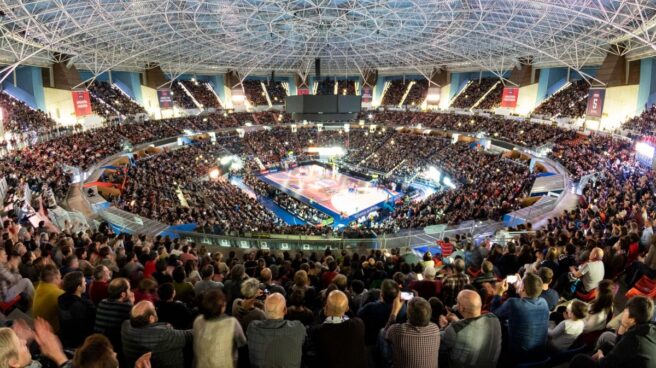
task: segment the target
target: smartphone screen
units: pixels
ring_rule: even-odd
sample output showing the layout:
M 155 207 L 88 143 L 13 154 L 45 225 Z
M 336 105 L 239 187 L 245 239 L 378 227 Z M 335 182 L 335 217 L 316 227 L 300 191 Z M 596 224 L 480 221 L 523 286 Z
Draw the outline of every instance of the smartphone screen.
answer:
M 401 292 L 401 299 L 407 301 L 411 300 L 414 296 L 414 293 L 410 292 Z
M 515 284 L 517 282 L 518 278 L 516 275 L 510 275 L 506 277 L 508 284 Z

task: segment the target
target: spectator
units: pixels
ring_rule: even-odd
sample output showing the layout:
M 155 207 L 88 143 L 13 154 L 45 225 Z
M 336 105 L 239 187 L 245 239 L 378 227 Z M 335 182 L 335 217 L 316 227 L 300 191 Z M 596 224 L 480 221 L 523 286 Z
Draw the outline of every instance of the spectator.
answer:
M 337 289 L 328 294 L 324 308 L 325 320 L 322 324 L 313 329 L 311 335 L 316 352 L 314 366 L 322 368 L 361 368 L 367 366 L 367 358 L 365 348 L 365 326 L 360 318 L 348 319 L 345 315 L 348 309 L 348 296 Z
M 554 309 L 558 303 L 560 298 L 557 292 L 553 289 L 549 287 L 553 278 L 553 272 L 551 268 L 547 267 L 541 267 L 538 272 L 538 274 L 541 279 L 543 283 L 542 290 L 540 297 L 546 301 L 550 311 Z
M 441 294 L 442 284 L 440 281 L 435 279 L 437 271 L 434 267 L 425 267 L 423 274 L 423 280 L 415 280 L 410 282 L 408 286 L 411 289 L 417 292 L 418 296 L 428 300 L 430 298 L 439 296 Z
M 440 346 L 440 360 L 446 362 L 448 367 L 471 367 L 492 368 L 496 367 L 501 351 L 502 336 L 500 322 L 494 314 L 481 314 L 482 303 L 479 294 L 470 290 L 464 290 L 459 293 L 457 298 L 458 312 L 463 316 L 463 320 L 457 320 L 457 316 L 441 333 Z
M 302 322 L 306 326 L 310 326 L 314 321 L 314 315 L 311 309 L 308 308 L 305 304 L 305 291 L 301 289 L 295 289 L 289 297 L 289 301 L 290 305 L 287 310 L 286 319 L 292 321 L 298 321 Z
M 22 277 L 18 270 L 17 263 L 9 260 L 6 250 L 4 248 L 0 248 L 0 301 L 4 302 L 8 302 L 16 298 L 19 294 L 24 293 L 30 300 L 34 295 L 34 288 L 30 279 Z M 20 257 L 16 257 L 12 256 L 11 259 L 20 260 Z
M 587 317 L 588 309 L 587 304 L 578 300 L 574 300 L 568 304 L 564 314 L 564 320 L 555 327 L 548 330 L 549 342 L 548 341 L 549 347 L 552 351 L 562 351 L 569 348 L 583 331 L 585 323 L 584 319 Z
M 97 309 L 94 330 L 96 332 L 102 334 L 108 338 L 112 344 L 119 357 L 119 361 L 123 359 L 122 353 L 121 336 L 121 326 L 124 321 L 130 319 L 130 314 L 134 300 L 134 295 L 130 289 L 130 285 L 128 280 L 124 278 L 116 278 L 111 281 L 108 288 L 108 298 L 100 302 Z
M 133 365 L 139 357 L 145 353 L 152 352 L 151 361 L 153 365 L 160 367 L 185 367 L 184 349 L 192 341 L 192 330 L 176 330 L 166 323 L 158 322 L 157 314 L 154 305 L 148 301 L 143 301 L 134 305 L 130 314 L 130 319 L 123 322 L 121 329 L 121 337 L 124 354 L 129 365 Z
M 235 299 L 233 303 L 232 314 L 240 323 L 243 330 L 247 331 L 251 321 L 267 319 L 263 309 L 264 306 L 257 298 L 261 296 L 263 291 L 259 288 L 260 282 L 255 278 L 248 278 L 241 284 L 241 294 L 243 298 Z
M 447 306 L 455 304 L 457 295 L 464 287 L 465 285 L 469 284 L 469 278 L 467 274 L 465 274 L 465 261 L 459 258 L 454 261 L 454 274 L 446 276 L 443 280 L 442 285 L 442 299 Z
M 104 299 L 108 298 L 108 291 L 109 283 L 111 279 L 111 271 L 105 265 L 99 265 L 94 268 L 93 277 L 94 279 L 89 287 L 89 293 L 90 299 L 96 306 Z
M 299 321 L 285 321 L 286 305 L 284 296 L 278 293 L 272 293 L 267 298 L 264 305 L 267 319 L 252 321 L 249 326 L 247 331 L 249 352 L 251 367 L 301 367 L 302 349 L 306 334 L 303 324 Z
M 214 274 L 214 265 L 208 264 L 203 266 L 200 273 L 203 280 L 197 282 L 194 286 L 195 295 L 199 297 L 202 293 L 212 289 L 223 289 L 224 286 L 223 283 L 219 282 L 213 280 Z
M 84 296 L 86 289 L 86 281 L 81 271 L 75 271 L 65 275 L 62 282 L 64 293 L 58 299 L 58 308 L 60 327 L 60 331 L 59 336 L 64 347 L 74 349 L 80 346 L 88 336 L 92 334 L 95 320 L 96 306 Z
M 481 263 L 481 274 L 473 280 L 473 284 L 475 288 L 480 289 L 483 283 L 490 283 L 494 288 L 496 285 L 497 277 L 494 273 L 494 266 L 492 262 L 486 260 Z
M 109 340 L 104 336 L 100 334 L 93 334 L 85 339 L 83 345 L 76 350 L 73 360 L 73 366 L 76 367 L 118 367 L 119 365 L 116 355 Z M 100 365 L 101 362 L 107 365 Z
M 502 321 L 508 323 L 508 336 L 509 358 L 517 361 L 538 360 L 545 355 L 546 351 L 549 311 L 546 301 L 539 297 L 542 291 L 542 282 L 538 275 L 527 272 L 522 281 L 523 287 L 520 293 L 521 298 L 510 298 L 501 305 L 501 297 L 508 289 L 507 279 L 498 284 L 497 295 L 493 300 L 491 310 Z
M 260 282 L 261 280 L 260 288 L 265 294 L 270 295 L 268 294 L 278 293 L 285 297 L 286 293 L 285 289 L 279 285 L 275 284 L 272 279 L 272 274 L 271 269 L 265 268 L 260 271 Z
M 577 355 L 570 363 L 570 367 L 582 368 L 593 367 L 649 367 L 653 365 L 656 354 L 656 326 L 650 323 L 654 311 L 653 302 L 644 296 L 636 296 L 628 301 L 622 314 L 620 324 L 614 346 L 606 351 L 600 349 L 591 357 L 584 355 Z
M 175 296 L 176 300 L 178 300 L 184 303 L 189 304 L 193 301 L 195 297 L 194 286 L 189 282 L 185 281 L 187 275 L 183 267 L 178 265 L 173 272 L 173 285 L 176 291 Z
M 42 318 L 50 324 L 55 332 L 59 332 L 58 299 L 65 292 L 60 288 L 61 280 L 61 276 L 56 266 L 48 264 L 41 270 L 40 283 L 36 289 L 32 306 L 32 314 L 34 318 Z
M 384 338 L 390 345 L 393 367 L 404 368 L 430 368 L 438 366 L 438 354 L 440 346 L 440 335 L 438 326 L 430 322 L 432 313 L 430 304 L 424 299 L 420 297 L 416 297 L 409 301 L 407 308 L 408 322 L 401 324 L 397 324 L 397 317 L 404 304 L 399 296 L 395 299 L 393 308 L 384 331 Z
M 604 264 L 602 260 L 603 258 L 604 252 L 601 248 L 595 247 L 590 253 L 588 261 L 577 269 L 573 267 L 570 268 L 570 272 L 572 277 L 579 279 L 581 283 L 579 288 L 583 293 L 587 293 L 597 288 L 599 283 L 604 277 Z
M 613 288 L 614 286 L 612 280 L 602 280 L 599 284 L 597 295 L 590 305 L 587 318 L 586 316 L 583 334 L 605 329 L 609 316 L 612 316 L 614 295 Z
M 193 324 L 193 337 L 195 368 L 236 367 L 238 358 L 238 349 L 246 345 L 247 341 L 240 324 L 235 318 L 224 314 L 226 307 L 226 298 L 222 291 L 217 289 L 210 289 L 202 295 L 202 300 L 199 306 L 201 315 L 196 318 Z M 213 353 L 208 354 L 209 350 Z
M 185 304 L 178 300 L 175 300 L 175 296 L 176 292 L 174 286 L 170 283 L 165 283 L 158 288 L 158 295 L 159 299 L 156 303 L 157 311 L 160 320 L 171 324 L 176 329 L 182 330 L 190 328 L 193 321 L 193 314 Z

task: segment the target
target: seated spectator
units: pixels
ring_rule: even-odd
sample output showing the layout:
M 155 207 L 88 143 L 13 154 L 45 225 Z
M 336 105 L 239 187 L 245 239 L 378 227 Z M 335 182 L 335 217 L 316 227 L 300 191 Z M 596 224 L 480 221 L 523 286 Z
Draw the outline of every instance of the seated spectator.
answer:
M 60 288 L 61 280 L 61 276 L 56 266 L 48 264 L 41 270 L 40 281 L 36 289 L 32 306 L 32 314 L 34 318 L 42 318 L 50 324 L 55 332 L 59 332 L 58 299 L 65 292 Z
M 523 286 L 520 293 L 520 298 L 512 297 L 501 304 L 501 298 L 508 288 L 508 280 L 498 283 L 497 296 L 493 299 L 491 310 L 502 322 L 507 322 L 508 328 L 508 356 L 511 360 L 520 361 L 538 360 L 545 355 L 546 351 L 549 311 L 546 301 L 539 297 L 542 291 L 542 282 L 538 275 L 527 272 L 522 281 Z
M 442 282 L 442 299 L 446 306 L 455 305 L 457 294 L 463 289 L 465 285 L 469 284 L 469 276 L 465 272 L 465 261 L 459 258 L 454 261 L 454 274 L 445 277 Z
M 158 322 L 157 314 L 154 305 L 148 301 L 143 301 L 134 305 L 130 314 L 130 319 L 123 322 L 121 329 L 121 336 L 123 351 L 129 366 L 133 365 L 139 357 L 145 353 L 151 352 L 151 361 L 154 366 L 177 368 L 185 366 L 184 349 L 192 341 L 192 330 L 176 330 L 166 323 Z
M 481 263 L 481 274 L 473 280 L 473 284 L 476 289 L 480 289 L 483 283 L 491 283 L 493 287 L 496 286 L 497 278 L 494 272 L 494 266 L 492 262 L 486 260 Z
M 428 267 L 424 269 L 423 276 L 423 280 L 415 280 L 410 282 L 408 286 L 410 289 L 416 291 L 419 296 L 427 300 L 433 297 L 436 297 L 440 295 L 442 287 L 442 282 L 435 279 L 437 271 L 434 267 Z
M 99 303 L 96 313 L 96 318 L 94 327 L 94 331 L 107 337 L 118 354 L 120 360 L 122 360 L 121 327 L 122 323 L 130 318 L 130 314 L 134 300 L 134 295 L 131 291 L 129 281 L 124 278 L 116 278 L 110 282 L 108 289 L 108 297 Z
M 361 319 L 357 318 L 349 319 L 344 315 L 348 310 L 348 296 L 337 289 L 328 294 L 324 309 L 325 321 L 313 329 L 310 335 L 316 351 L 315 360 L 309 364 L 321 368 L 358 368 L 367 367 L 367 359 L 365 347 L 365 326 Z
M 541 267 L 538 272 L 538 274 L 543 282 L 542 291 L 540 297 L 544 299 L 547 303 L 549 310 L 554 310 L 560 298 L 557 292 L 549 287 L 552 281 L 553 277 L 553 272 L 551 268 L 547 267 Z
M 240 324 L 235 318 L 224 314 L 226 307 L 226 298 L 222 291 L 217 289 L 211 289 L 203 294 L 199 307 L 201 315 L 196 318 L 193 324 L 193 338 L 194 362 L 196 368 L 236 367 L 238 358 L 237 350 L 246 345 L 247 341 Z
M 590 305 L 587 318 L 586 316 L 583 334 L 605 329 L 606 325 L 608 321 L 608 317 L 612 315 L 614 294 L 613 289 L 613 282 L 610 280 L 602 280 L 599 284 L 597 295 Z
M 15 261 L 20 261 L 20 256 L 12 256 L 10 257 L 12 261 L 10 261 L 5 249 L 0 247 L 0 301 L 5 302 L 11 301 L 23 292 L 27 298 L 31 299 L 34 295 L 34 288 L 30 279 L 22 277 L 18 270 L 18 265 Z
M 64 347 L 74 349 L 80 346 L 88 336 L 92 335 L 95 319 L 96 307 L 84 294 L 86 290 L 86 281 L 81 271 L 75 271 L 65 275 L 62 282 L 64 293 L 58 299 L 59 322 L 61 330 L 59 336 Z
M 440 331 L 438 326 L 430 322 L 432 314 L 431 306 L 425 299 L 418 297 L 411 299 L 407 304 L 407 322 L 402 324 L 397 323 L 397 317 L 406 302 L 401 301 L 400 295 L 395 299 L 388 322 L 383 333 L 385 341 L 389 343 L 391 354 L 392 366 L 396 368 L 433 368 L 438 366 L 438 356 L 440 345 Z
M 257 298 L 263 294 L 259 287 L 261 283 L 255 278 L 248 278 L 241 284 L 241 295 L 244 297 L 236 299 L 233 303 L 232 314 L 240 323 L 243 330 L 247 331 L 250 322 L 256 320 L 263 320 L 267 318 L 263 310 L 263 304 Z
M 600 349 L 591 357 L 583 354 L 575 356 L 570 363 L 570 367 L 574 368 L 601 367 L 653 367 L 656 357 L 656 326 L 649 321 L 653 318 L 654 308 L 653 301 L 643 296 L 637 296 L 630 299 L 626 304 L 621 319 L 620 326 L 616 333 L 614 346 L 610 348 Z
M 633 263 L 632 268 L 632 275 L 627 274 L 627 280 L 630 287 L 633 287 L 644 275 L 652 279 L 656 279 L 656 237 L 652 236 L 650 245 L 649 246 L 645 258 L 639 257 L 637 261 Z
M 457 299 L 458 311 L 463 317 L 462 321 L 450 316 L 453 321 L 441 332 L 440 347 L 440 361 L 447 362 L 449 367 L 476 368 L 482 367 L 495 368 L 500 357 L 502 339 L 501 326 L 498 318 L 493 314 L 481 314 L 482 302 L 479 294 L 470 290 L 464 290 L 459 293 Z
M 549 340 L 548 342 L 550 351 L 562 351 L 570 348 L 573 343 L 583 331 L 588 308 L 587 304 L 578 300 L 574 300 L 568 304 L 564 314 L 564 320 L 553 328 L 549 328 L 548 331 Z
M 224 286 L 223 283 L 213 280 L 214 276 L 214 265 L 208 264 L 203 266 L 200 273 L 202 280 L 197 282 L 194 286 L 195 295 L 199 296 L 210 289 L 223 289 Z
M 604 252 L 601 248 L 595 247 L 590 253 L 588 261 L 582 265 L 577 269 L 573 267 L 570 268 L 570 273 L 573 278 L 580 280 L 580 285 L 576 288 L 585 294 L 597 288 L 599 283 L 604 277 L 604 265 L 603 260 Z
M 108 288 L 112 273 L 105 265 L 99 265 L 94 268 L 93 276 L 93 280 L 89 288 L 89 293 L 90 299 L 96 306 L 104 299 L 108 298 Z
M 157 308 L 157 312 L 160 320 L 171 324 L 175 329 L 179 329 L 181 330 L 190 328 L 193 321 L 193 315 L 186 305 L 180 301 L 175 299 L 176 292 L 174 286 L 170 283 L 165 283 L 158 288 L 158 295 L 159 299 L 155 304 Z
M 249 352 L 251 367 L 257 368 L 264 367 L 301 367 L 302 348 L 306 335 L 306 329 L 300 321 L 285 321 L 286 305 L 284 296 L 278 293 L 273 293 L 266 298 L 264 307 L 267 318 L 266 320 L 257 320 L 250 323 L 247 331 Z

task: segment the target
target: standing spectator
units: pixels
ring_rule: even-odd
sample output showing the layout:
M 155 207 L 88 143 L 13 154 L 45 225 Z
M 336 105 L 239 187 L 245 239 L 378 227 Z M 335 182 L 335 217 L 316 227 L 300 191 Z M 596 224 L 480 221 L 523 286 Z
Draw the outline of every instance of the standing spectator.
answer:
M 521 298 L 510 298 L 501 305 L 501 298 L 508 288 L 508 280 L 498 283 L 497 296 L 492 300 L 491 311 L 502 321 L 507 321 L 508 327 L 508 337 L 509 357 L 514 360 L 523 361 L 531 359 L 540 359 L 546 352 L 549 311 L 546 301 L 539 297 L 542 291 L 542 282 L 538 275 L 527 272 L 523 279 L 523 287 L 520 293 Z
M 258 320 L 263 320 L 267 318 L 263 310 L 263 304 L 257 298 L 261 295 L 262 291 L 259 287 L 260 283 L 256 278 L 249 278 L 242 283 L 241 292 L 243 298 L 236 299 L 233 303 L 232 314 L 240 323 L 246 332 L 251 321 Z
M 92 302 L 97 305 L 104 299 L 108 298 L 108 291 L 109 283 L 111 279 L 111 271 L 105 265 L 99 265 L 94 268 L 93 277 L 94 279 L 89 287 L 89 295 Z
M 302 348 L 306 335 L 306 329 L 300 321 L 288 321 L 284 320 L 286 312 L 286 302 L 284 296 L 278 293 L 272 293 L 265 301 L 266 320 L 251 321 L 247 331 L 251 368 L 301 367 Z
M 314 366 L 322 368 L 360 368 L 367 367 L 367 360 L 365 348 L 365 326 L 360 318 L 348 319 L 345 315 L 348 309 L 348 296 L 337 289 L 328 294 L 324 310 L 326 317 L 325 321 L 314 329 L 311 334 L 316 351 Z
M 231 314 L 232 310 L 232 305 L 234 300 L 242 297 L 241 290 L 241 286 L 245 278 L 245 269 L 243 264 L 236 264 L 231 268 L 230 273 L 228 279 L 224 284 L 224 289 L 225 295 L 227 299 L 227 308 L 226 312 Z
M 108 298 L 100 302 L 97 309 L 94 331 L 104 335 L 109 339 L 119 356 L 119 360 L 122 360 L 121 330 L 121 326 L 124 321 L 129 319 L 132 306 L 134 302 L 134 295 L 130 289 L 130 285 L 128 280 L 124 278 L 118 278 L 111 281 L 108 288 Z
M 465 261 L 459 258 L 454 261 L 454 274 L 445 277 L 442 284 L 442 299 L 445 305 L 450 306 L 454 305 L 456 302 L 456 298 L 459 292 L 463 289 L 465 285 L 469 284 L 469 278 L 467 274 L 465 274 Z
M 40 282 L 35 292 L 32 308 L 32 314 L 34 318 L 42 318 L 50 324 L 55 332 L 59 332 L 58 299 L 65 292 L 60 288 L 61 280 L 61 276 L 56 266 L 49 264 L 42 269 L 40 277 Z
M 368 350 L 372 350 L 375 347 L 380 330 L 385 327 L 392 311 L 394 301 L 400 296 L 400 286 L 390 279 L 386 279 L 382 282 L 380 293 L 381 295 L 380 300 L 366 304 L 359 310 L 358 317 L 364 322 L 365 328 L 365 340 Z M 405 322 L 406 314 L 406 310 L 405 305 L 402 305 L 400 310 L 396 315 L 400 322 Z M 370 358 L 374 355 L 371 351 Z
M 81 271 L 75 271 L 64 276 L 62 284 L 65 293 L 58 297 L 59 317 L 61 330 L 59 336 L 64 347 L 74 349 L 80 346 L 88 336 L 92 334 L 95 320 L 96 306 L 83 295 L 86 289 L 86 281 Z
M 189 329 L 193 321 L 193 315 L 187 306 L 179 300 L 175 300 L 175 296 L 176 292 L 174 286 L 170 283 L 165 283 L 158 288 L 158 295 L 159 299 L 156 303 L 157 311 L 160 321 L 170 323 L 175 329 Z
M 476 291 L 464 290 L 459 293 L 457 298 L 458 312 L 463 316 L 463 320 L 456 320 L 451 323 L 441 332 L 440 351 L 440 361 L 448 362 L 447 366 L 463 368 L 496 368 L 501 351 L 502 336 L 500 322 L 494 314 L 481 314 L 482 302 L 480 296 Z
M 481 263 L 481 274 L 473 280 L 473 284 L 476 289 L 480 289 L 484 283 L 491 283 L 492 287 L 496 286 L 497 277 L 494 273 L 494 266 L 492 262 L 486 260 Z
M 267 295 L 269 294 L 278 293 L 286 297 L 286 292 L 284 288 L 279 285 L 275 284 L 272 279 L 272 272 L 269 268 L 265 268 L 260 271 L 260 277 L 261 283 L 260 287 Z
M 396 323 L 398 314 L 405 303 L 401 301 L 400 294 L 395 300 L 387 325 L 384 331 L 384 339 L 390 344 L 392 366 L 396 368 L 434 368 L 438 366 L 438 356 L 440 345 L 440 331 L 438 326 L 430 322 L 432 314 L 431 306 L 426 300 L 418 296 L 408 302 L 407 310 L 408 322 L 401 324 Z
M 424 269 L 423 276 L 423 280 L 414 280 L 409 283 L 408 287 L 412 290 L 416 291 L 419 296 L 427 300 L 433 297 L 437 297 L 441 294 L 442 285 L 441 281 L 435 279 L 437 271 L 434 267 L 428 267 Z
M 232 368 L 237 366 L 238 354 L 238 349 L 246 345 L 247 341 L 240 324 L 235 318 L 224 314 L 226 307 L 226 299 L 222 291 L 217 289 L 211 289 L 203 294 L 199 307 L 201 315 L 196 318 L 193 324 L 193 331 L 194 363 L 196 368 Z
M 200 296 L 202 293 L 214 288 L 223 289 L 224 286 L 223 283 L 213 280 L 214 274 L 214 265 L 208 264 L 201 268 L 200 273 L 202 280 L 197 282 L 194 286 L 194 289 L 196 296 Z
M 157 367 L 164 367 L 177 368 L 185 366 L 184 351 L 185 347 L 192 342 L 192 330 L 176 330 L 166 323 L 158 322 L 157 314 L 154 305 L 148 301 L 143 301 L 134 305 L 130 314 L 130 319 L 123 322 L 121 330 L 121 337 L 123 349 L 128 365 L 132 366 L 141 355 L 151 352 L 151 363 Z

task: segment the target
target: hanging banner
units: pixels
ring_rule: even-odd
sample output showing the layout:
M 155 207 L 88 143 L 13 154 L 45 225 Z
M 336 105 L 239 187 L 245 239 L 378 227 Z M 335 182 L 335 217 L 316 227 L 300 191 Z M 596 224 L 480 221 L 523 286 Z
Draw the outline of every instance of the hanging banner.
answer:
M 432 105 L 438 105 L 440 101 L 441 97 L 441 87 L 437 86 L 432 86 L 428 88 L 428 91 L 426 99 L 427 104 Z
M 297 95 L 308 95 L 310 94 L 310 90 L 306 88 L 300 88 L 298 89 L 297 90 Z
M 157 92 L 158 99 L 159 103 L 159 107 L 162 109 L 169 109 L 173 107 L 173 103 L 172 99 L 171 90 L 169 89 L 158 89 Z
M 590 88 L 589 91 L 587 105 L 586 115 L 589 117 L 595 117 L 600 118 L 602 115 L 605 96 L 605 88 Z
M 372 100 L 372 91 L 371 87 L 367 86 L 364 86 L 362 90 L 362 103 L 370 103 Z
M 515 108 L 517 104 L 519 91 L 519 87 L 504 87 L 502 97 L 501 107 L 506 108 Z
M 72 95 L 74 104 L 75 113 L 77 117 L 89 115 L 92 113 L 92 110 L 89 93 L 87 90 L 79 90 L 77 91 L 72 91 Z

